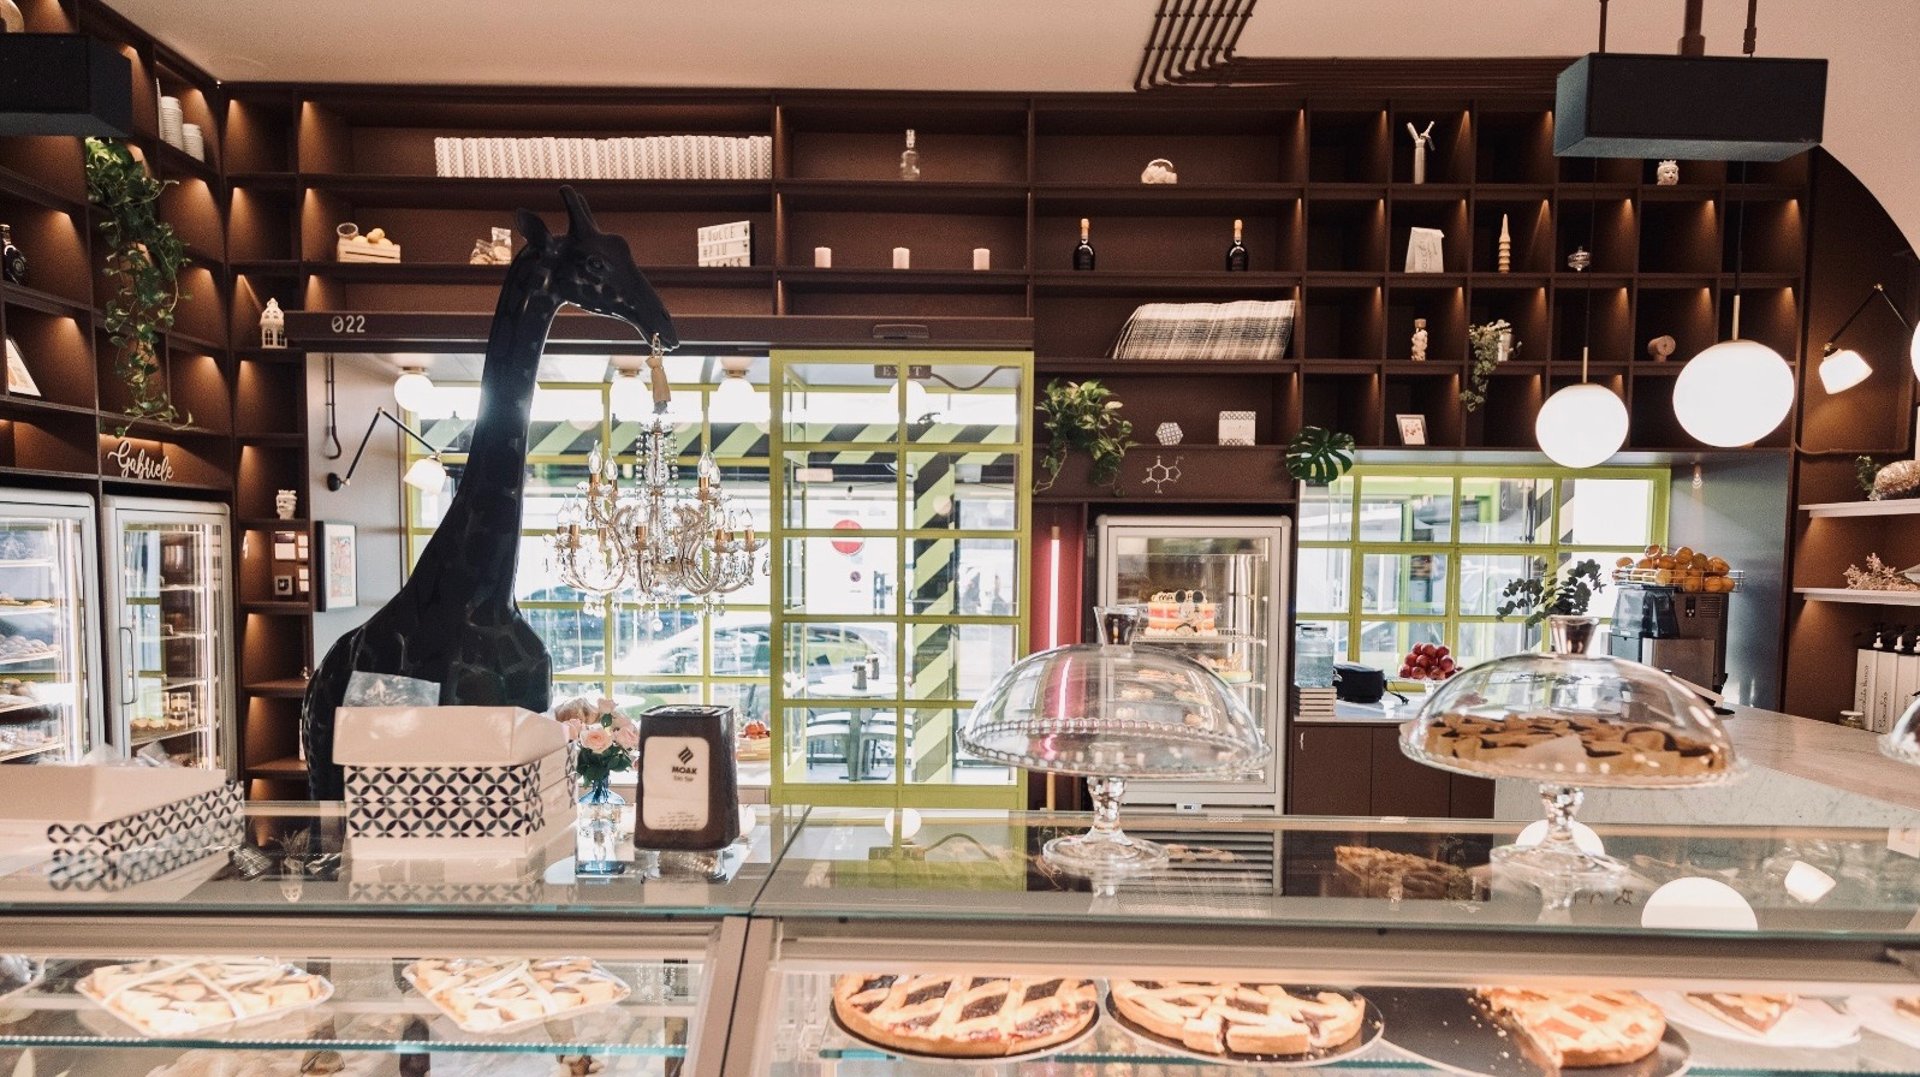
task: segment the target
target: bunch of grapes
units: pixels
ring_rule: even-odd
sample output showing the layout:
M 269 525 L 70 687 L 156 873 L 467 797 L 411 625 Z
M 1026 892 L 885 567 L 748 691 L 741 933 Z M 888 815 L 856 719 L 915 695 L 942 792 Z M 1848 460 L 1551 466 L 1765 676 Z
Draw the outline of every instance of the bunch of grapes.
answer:
M 1448 679 L 1456 673 L 1456 664 L 1448 648 L 1444 645 L 1428 643 L 1417 643 L 1404 658 L 1398 676 L 1404 680 L 1424 680 L 1439 681 Z

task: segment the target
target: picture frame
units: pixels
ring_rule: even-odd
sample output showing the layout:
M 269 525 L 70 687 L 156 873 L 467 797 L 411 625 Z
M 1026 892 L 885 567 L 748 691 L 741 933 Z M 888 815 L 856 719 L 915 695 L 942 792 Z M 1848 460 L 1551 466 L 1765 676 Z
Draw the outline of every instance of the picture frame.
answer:
M 278 561 L 293 561 L 298 560 L 296 544 L 292 540 L 292 534 L 283 532 L 275 532 L 272 547 L 272 559 Z
M 1400 437 L 1403 445 L 1410 446 L 1424 446 L 1428 443 L 1426 420 L 1423 414 L 1397 414 L 1396 419 Z
M 43 396 L 29 370 L 20 347 L 13 337 L 7 335 L 4 339 L 6 366 L 6 377 L 5 386 L 8 392 L 37 398 Z
M 294 596 L 294 577 L 289 574 L 275 574 L 273 578 L 273 593 L 276 598 L 289 598 Z
M 318 610 L 329 611 L 357 607 L 357 528 L 351 523 L 322 521 L 317 524 L 319 549 L 318 566 L 319 577 Z

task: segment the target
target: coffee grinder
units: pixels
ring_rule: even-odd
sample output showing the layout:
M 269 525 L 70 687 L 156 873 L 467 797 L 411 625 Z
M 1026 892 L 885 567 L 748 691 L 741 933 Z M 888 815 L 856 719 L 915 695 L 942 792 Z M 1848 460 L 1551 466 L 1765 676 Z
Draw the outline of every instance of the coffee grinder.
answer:
M 1718 693 L 1727 679 L 1728 619 L 1731 592 L 1686 592 L 1677 586 L 1625 581 L 1616 584 L 1617 600 L 1609 637 L 1609 651 L 1613 656 L 1646 664 Z

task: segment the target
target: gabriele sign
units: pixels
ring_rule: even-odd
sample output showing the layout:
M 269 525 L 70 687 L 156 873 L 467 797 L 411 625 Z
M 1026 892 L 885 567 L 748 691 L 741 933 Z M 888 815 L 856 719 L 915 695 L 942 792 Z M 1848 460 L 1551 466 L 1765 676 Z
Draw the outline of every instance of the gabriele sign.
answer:
M 122 437 L 113 448 L 105 452 L 103 458 L 103 473 L 125 479 L 161 482 L 171 481 L 175 475 L 172 463 L 165 458 L 163 446 L 156 442 L 139 442 Z

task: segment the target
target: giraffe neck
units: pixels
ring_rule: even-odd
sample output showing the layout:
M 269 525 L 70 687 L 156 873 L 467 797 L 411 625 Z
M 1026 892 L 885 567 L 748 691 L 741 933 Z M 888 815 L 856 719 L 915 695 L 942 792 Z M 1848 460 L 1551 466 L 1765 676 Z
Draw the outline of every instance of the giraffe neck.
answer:
M 473 596 L 474 606 L 511 607 L 519 547 L 531 408 L 540 359 L 560 302 L 546 290 L 551 270 L 528 248 L 513 262 L 492 322 L 482 374 L 480 402 L 467 463 L 455 496 L 409 581 L 439 577 L 441 569 L 474 573 L 481 585 Z

